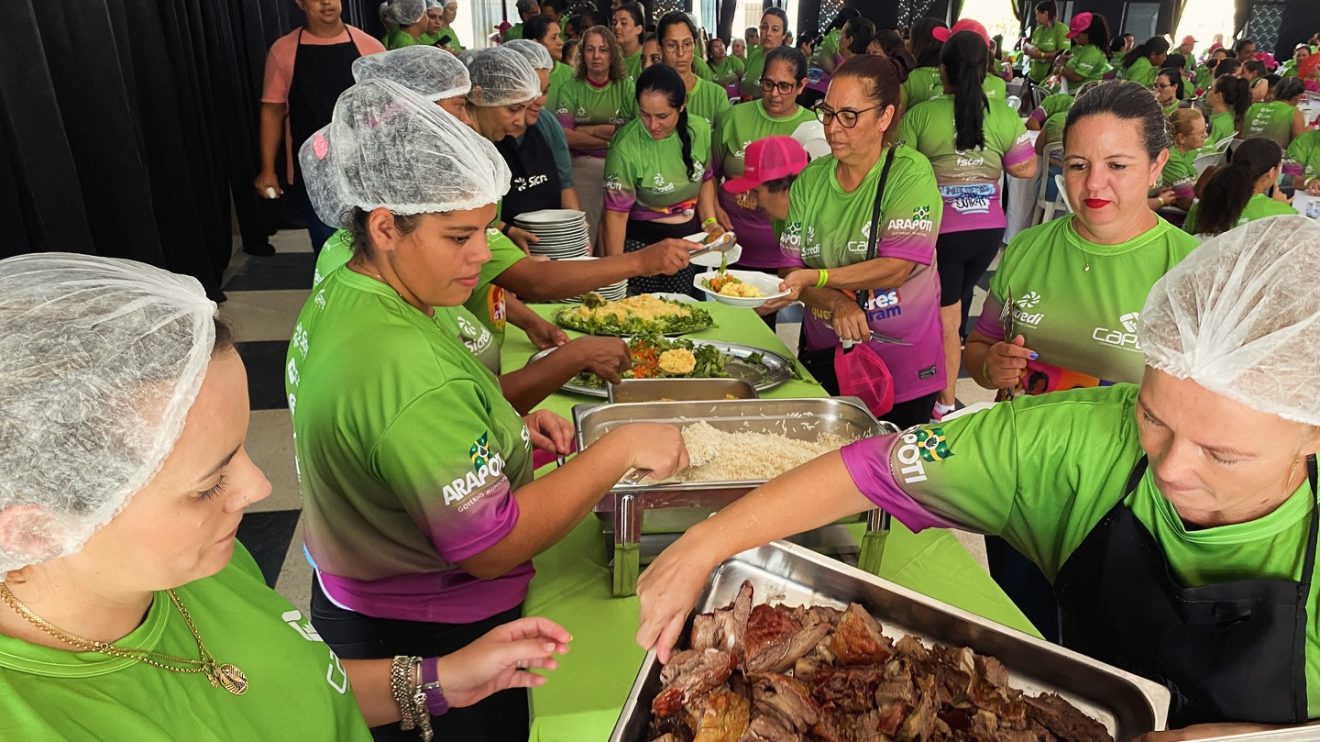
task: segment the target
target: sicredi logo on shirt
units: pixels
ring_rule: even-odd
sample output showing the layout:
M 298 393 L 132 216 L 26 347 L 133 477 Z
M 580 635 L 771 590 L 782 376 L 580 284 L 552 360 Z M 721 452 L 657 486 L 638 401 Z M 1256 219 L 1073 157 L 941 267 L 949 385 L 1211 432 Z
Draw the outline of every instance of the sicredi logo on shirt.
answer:
M 505 461 L 501 453 L 490 451 L 488 447 L 489 431 L 476 439 L 470 448 L 469 454 L 474 470 L 463 477 L 454 480 L 443 488 L 444 501 L 446 506 L 450 505 L 485 487 L 491 479 L 499 477 L 504 470 Z
M 1043 313 L 1033 313 L 1026 311 L 1038 305 L 1041 299 L 1040 295 L 1034 291 L 1029 291 L 1015 302 L 1016 309 L 1013 313 L 1014 321 L 1032 327 L 1038 327 L 1043 319 Z

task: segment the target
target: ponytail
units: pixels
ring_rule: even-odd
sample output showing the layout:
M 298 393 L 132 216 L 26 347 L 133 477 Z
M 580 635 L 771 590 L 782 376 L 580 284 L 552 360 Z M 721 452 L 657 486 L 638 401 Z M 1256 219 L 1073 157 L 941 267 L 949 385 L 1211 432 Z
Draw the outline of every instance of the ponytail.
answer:
M 693 178 L 692 138 L 689 126 L 688 112 L 685 106 L 686 98 L 686 87 L 681 77 L 672 67 L 664 64 L 656 64 L 643 71 L 636 81 L 635 94 L 638 102 L 644 93 L 657 92 L 665 95 L 670 106 L 678 111 L 676 130 L 681 143 L 682 155 L 688 179 L 693 180 L 700 178 L 700 174 Z
M 1255 184 L 1258 179 L 1279 165 L 1282 159 L 1282 150 L 1276 142 L 1262 138 L 1252 138 L 1243 142 L 1237 149 L 1230 164 L 1217 170 L 1205 185 L 1199 204 L 1197 223 L 1197 232 L 1208 234 L 1219 234 L 1235 227 L 1253 193 Z
M 988 50 L 985 42 L 978 34 L 968 31 L 960 31 L 952 36 L 944 43 L 941 54 L 941 62 L 949 83 L 954 89 L 954 118 L 956 134 L 955 145 L 958 150 L 965 151 L 983 147 L 985 143 L 984 128 L 985 115 L 990 106 L 983 89 L 988 61 Z
M 1147 57 L 1153 54 L 1166 54 L 1169 50 L 1169 42 L 1162 37 L 1153 37 L 1148 39 L 1143 43 L 1136 46 L 1123 57 L 1120 66 L 1124 69 L 1130 68 L 1140 57 Z
M 1250 91 L 1250 85 L 1243 79 L 1233 76 L 1226 76 L 1215 79 L 1214 86 L 1234 114 L 1235 126 L 1240 132 L 1242 127 L 1245 115 L 1252 102 Z

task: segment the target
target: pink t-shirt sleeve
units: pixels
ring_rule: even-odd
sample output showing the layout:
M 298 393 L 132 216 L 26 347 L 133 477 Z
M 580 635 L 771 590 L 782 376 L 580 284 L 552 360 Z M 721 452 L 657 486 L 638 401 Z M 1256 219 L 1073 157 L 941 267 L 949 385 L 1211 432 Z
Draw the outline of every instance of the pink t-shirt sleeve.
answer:
M 1014 167 L 1022 163 L 1035 158 L 1036 156 L 1033 143 L 1025 135 L 1015 142 L 1004 156 L 1003 160 L 1005 167 Z
M 845 446 L 841 451 L 843 462 L 854 483 L 865 497 L 878 507 L 891 514 L 914 533 L 930 527 L 951 528 L 959 525 L 925 508 L 899 486 L 892 473 L 890 463 L 892 448 L 902 433 L 864 439 Z
M 999 342 L 1005 340 L 1002 327 L 997 319 L 1003 305 L 992 294 L 988 294 L 984 302 L 982 311 L 978 318 L 974 330 L 994 342 Z
M 261 103 L 286 104 L 292 80 L 293 67 L 297 39 L 296 35 L 290 34 L 276 40 L 268 52 L 264 72 L 263 89 Z

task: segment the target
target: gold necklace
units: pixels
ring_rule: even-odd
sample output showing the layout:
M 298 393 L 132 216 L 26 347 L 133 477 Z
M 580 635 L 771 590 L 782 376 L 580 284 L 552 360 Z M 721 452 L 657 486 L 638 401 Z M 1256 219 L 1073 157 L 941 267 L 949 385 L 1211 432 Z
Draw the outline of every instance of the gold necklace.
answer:
M 143 649 L 120 647 L 110 643 L 82 638 L 60 629 L 34 613 L 13 594 L 6 583 L 0 581 L 0 595 L 9 606 L 22 617 L 47 634 L 82 651 L 92 651 L 116 657 L 135 660 L 171 672 L 204 674 L 213 687 L 222 688 L 234 695 L 242 695 L 248 691 L 248 681 L 244 673 L 233 664 L 217 662 L 206 647 L 189 614 L 173 590 L 165 591 L 183 619 L 198 648 L 199 659 L 183 658 Z

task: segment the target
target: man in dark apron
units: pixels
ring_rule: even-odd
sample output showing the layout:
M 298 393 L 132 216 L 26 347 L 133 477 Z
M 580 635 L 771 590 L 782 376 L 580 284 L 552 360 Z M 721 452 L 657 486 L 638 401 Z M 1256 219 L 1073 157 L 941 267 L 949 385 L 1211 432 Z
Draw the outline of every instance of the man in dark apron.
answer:
M 340 20 L 340 0 L 298 0 L 307 17 L 305 25 L 278 39 L 272 46 L 267 58 L 261 117 L 261 143 L 262 169 L 253 184 L 262 198 L 276 198 L 282 193 L 275 169 L 286 118 L 294 165 L 290 182 L 305 218 L 314 251 L 318 252 L 334 230 L 320 221 L 310 206 L 297 165 L 297 150 L 314 132 L 330 122 L 334 105 L 340 94 L 353 84 L 352 63 L 363 54 L 384 51 L 379 42 Z

